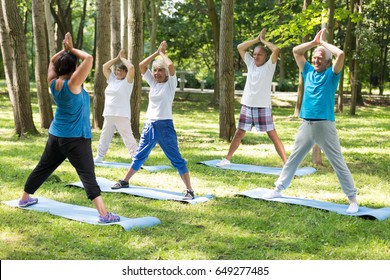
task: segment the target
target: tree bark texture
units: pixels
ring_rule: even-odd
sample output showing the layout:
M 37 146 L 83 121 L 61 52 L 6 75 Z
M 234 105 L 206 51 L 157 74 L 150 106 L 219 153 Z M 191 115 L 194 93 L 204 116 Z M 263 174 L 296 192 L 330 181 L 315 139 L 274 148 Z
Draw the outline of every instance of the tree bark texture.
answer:
M 120 6 L 120 2 L 118 1 L 111 1 L 111 11 L 110 15 L 111 31 L 111 58 L 113 58 L 117 56 L 121 48 L 121 39 L 120 35 L 121 35 L 120 17 L 121 13 Z
M 32 0 L 32 16 L 34 36 L 35 52 L 36 59 L 35 68 L 35 76 L 39 109 L 41 122 L 41 128 L 45 128 L 48 129 L 53 119 L 53 114 L 51 98 L 48 89 L 48 84 L 47 79 L 49 60 L 48 62 L 47 36 L 45 26 L 45 21 L 44 0 Z
M 102 114 L 104 109 L 105 94 L 106 80 L 103 73 L 102 65 L 110 59 L 110 40 L 107 38 L 110 38 L 110 2 L 103 0 L 98 0 L 97 5 L 97 18 L 96 41 L 95 81 L 94 86 L 93 111 L 93 127 L 102 129 L 103 123 L 103 118 Z
M 141 98 L 142 92 L 142 78 L 138 64 L 142 61 L 143 57 L 143 0 L 128 0 L 128 33 L 129 31 L 128 40 L 128 46 L 129 60 L 131 61 L 135 68 L 134 86 L 132 95 L 131 96 L 131 120 L 132 130 L 135 138 L 139 139 L 140 137 L 139 127 L 140 121 Z
M 235 105 L 234 94 L 234 79 L 233 50 L 233 24 L 234 0 L 223 0 L 222 3 L 221 13 L 220 36 L 219 62 L 220 78 L 219 76 L 220 84 L 220 132 L 219 134 L 220 138 L 230 141 L 233 137 L 236 129 L 235 125 L 234 112 Z
M 30 91 L 28 72 L 28 66 L 26 40 L 21 19 L 17 7 L 17 3 L 13 0 L 1 0 L 0 5 L 0 25 L 1 29 L 0 36 L 2 56 L 4 61 L 7 84 L 11 102 L 13 107 L 15 128 L 15 133 L 20 136 L 22 136 L 28 133 L 33 134 L 37 134 L 38 132 L 35 127 L 33 120 L 31 104 Z
M 214 0 L 207 0 L 208 10 L 208 15 L 211 22 L 213 31 L 214 53 L 214 63 L 215 67 L 214 78 L 214 92 L 213 99 L 211 103 L 215 104 L 219 104 L 220 91 L 219 76 L 219 53 L 220 23 L 217 12 L 215 6 Z

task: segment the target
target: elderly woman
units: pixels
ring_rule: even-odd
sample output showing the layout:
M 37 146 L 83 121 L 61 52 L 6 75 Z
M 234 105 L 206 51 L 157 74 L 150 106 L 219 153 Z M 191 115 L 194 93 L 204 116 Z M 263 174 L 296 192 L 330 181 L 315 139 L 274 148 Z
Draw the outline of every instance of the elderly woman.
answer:
M 133 158 L 133 162 L 124 179 L 117 182 L 112 188 L 116 189 L 129 187 L 129 180 L 141 167 L 144 162 L 148 157 L 151 151 L 155 146 L 158 143 L 172 164 L 178 171 L 186 187 L 186 192 L 183 199 L 194 199 L 194 192 L 191 186 L 189 172 L 186 165 L 186 161 L 182 157 L 179 151 L 177 137 L 172 118 L 172 105 L 177 85 L 177 78 L 173 62 L 167 57 L 166 52 L 167 45 L 164 40 L 160 45 L 157 51 L 146 58 L 139 64 L 140 70 L 150 87 L 148 108 L 146 114 L 148 119 L 144 126 L 138 149 Z M 147 68 L 154 59 L 151 71 Z M 159 54 L 162 59 L 154 60 Z
M 88 198 L 90 199 L 98 210 L 100 223 L 110 223 L 119 221 L 120 217 L 107 211 L 103 202 L 100 188 L 96 180 L 91 145 L 91 140 L 92 136 L 90 124 L 90 98 L 88 94 L 82 86 L 91 70 L 93 62 L 93 57 L 84 51 L 73 48 L 72 36 L 68 32 L 64 39 L 64 49 L 53 56 L 50 61 L 47 78 L 56 106 L 56 110 L 54 119 L 49 129 L 49 137 L 47 141 L 45 149 L 38 164 L 29 176 L 25 184 L 24 191 L 19 202 L 19 207 L 26 207 L 38 203 L 38 199 L 30 197 L 56 169 L 67 157 L 76 170 L 82 182 Z M 77 68 L 77 62 L 79 58 L 82 62 Z
M 105 105 L 103 113 L 104 119 L 103 127 L 98 146 L 97 156 L 94 158 L 95 163 L 99 163 L 103 161 L 103 158 L 106 154 L 113 136 L 116 130 L 118 131 L 131 157 L 133 156 L 138 147 L 131 128 L 130 119 L 131 115 L 130 104 L 130 97 L 133 89 L 134 75 L 134 67 L 129 60 L 124 57 L 124 50 L 122 49 L 119 53 L 116 58 L 110 60 L 103 65 L 103 73 L 106 79 L 108 85 L 105 90 Z M 116 63 L 120 63 L 115 66 L 114 71 L 111 71 L 111 67 Z

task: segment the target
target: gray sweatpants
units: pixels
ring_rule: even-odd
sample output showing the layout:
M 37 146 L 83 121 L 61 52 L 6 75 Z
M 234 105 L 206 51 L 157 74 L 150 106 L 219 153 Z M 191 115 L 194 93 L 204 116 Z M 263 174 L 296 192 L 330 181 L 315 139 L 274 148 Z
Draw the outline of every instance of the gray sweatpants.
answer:
M 298 130 L 294 145 L 293 150 L 284 167 L 279 177 L 275 183 L 275 186 L 280 190 L 287 189 L 290 184 L 297 169 L 304 158 L 314 145 L 317 144 L 326 155 L 335 171 L 343 191 L 349 199 L 355 197 L 357 192 L 352 176 L 343 158 L 339 141 L 336 129 L 335 122 L 326 120 L 322 121 L 309 121 L 303 120 L 303 121 Z

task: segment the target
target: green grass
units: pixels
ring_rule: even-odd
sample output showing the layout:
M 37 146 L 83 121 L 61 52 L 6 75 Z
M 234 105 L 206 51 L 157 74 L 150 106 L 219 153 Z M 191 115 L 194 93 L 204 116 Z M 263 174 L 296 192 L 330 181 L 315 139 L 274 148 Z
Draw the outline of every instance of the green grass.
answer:
M 5 260 L 55 259 L 88 260 L 146 259 L 151 260 L 226 260 L 284 260 L 288 259 L 337 260 L 343 259 L 390 260 L 389 234 L 390 230 L 390 219 L 379 221 L 341 215 L 305 207 L 249 199 L 234 196 L 239 192 L 259 187 L 272 188 L 276 176 L 216 170 L 196 163 L 200 161 L 224 157 L 230 144 L 218 138 L 218 110 L 207 105 L 211 96 L 204 94 L 190 94 L 190 101 L 179 95 L 174 104 L 174 121 L 178 136 L 181 153 L 187 161 L 193 187 L 197 194 L 214 194 L 216 198 L 209 202 L 197 205 L 187 205 L 176 202 L 151 200 L 123 194 L 102 194 L 108 210 L 129 217 L 154 216 L 161 220 L 162 224 L 154 227 L 126 232 L 119 226 L 95 226 L 33 211 L 25 211 L 0 204 L 0 259 Z M 351 117 L 345 113 L 337 115 L 337 125 L 344 156 L 353 176 L 359 192 L 358 198 L 361 205 L 369 207 L 390 207 L 390 184 L 389 180 L 390 142 L 389 107 L 367 106 L 358 108 L 357 116 Z M 0 100 L 0 195 L 1 201 L 19 198 L 28 175 L 38 162 L 47 138 L 47 131 L 42 131 L 42 136 L 18 138 L 13 135 L 13 113 L 8 97 L 2 93 Z M 324 156 L 324 164 L 315 174 L 294 179 L 286 194 L 345 204 L 347 200 L 341 190 L 334 172 Z M 76 171 L 65 161 L 35 194 L 62 202 L 92 207 L 84 192 L 77 188 L 64 187 L 67 183 L 79 181 Z M 270 166 L 282 166 L 281 162 L 266 134 L 248 133 L 234 157 L 234 162 Z M 184 186 L 176 171 L 172 169 L 153 173 L 141 170 L 132 179 L 131 184 L 184 192 Z M 289 155 L 300 120 L 291 117 L 294 108 L 280 108 L 275 105 L 273 111 L 277 131 Z M 120 137 L 114 137 L 105 160 L 124 162 L 130 160 Z M 113 180 L 121 179 L 127 170 L 96 167 L 96 175 Z M 145 165 L 170 165 L 160 148 L 156 146 Z M 33 98 L 34 121 L 39 129 L 37 101 Z M 93 131 L 93 149 L 95 154 L 100 131 Z M 302 163 L 306 166 L 311 166 L 311 158 L 309 154 Z M 146 100 L 143 96 L 142 123 L 146 107 Z M 236 101 L 237 115 L 240 104 Z

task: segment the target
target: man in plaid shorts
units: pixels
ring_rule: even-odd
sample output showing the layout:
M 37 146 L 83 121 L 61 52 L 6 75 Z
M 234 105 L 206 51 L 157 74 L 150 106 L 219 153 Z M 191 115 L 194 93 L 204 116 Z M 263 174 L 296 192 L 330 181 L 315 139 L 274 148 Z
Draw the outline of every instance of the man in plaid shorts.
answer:
M 271 88 L 273 76 L 276 68 L 276 63 L 278 58 L 279 50 L 277 46 L 265 40 L 266 29 L 264 27 L 257 38 L 239 44 L 237 48 L 241 57 L 247 66 L 248 71 L 247 78 L 241 102 L 242 106 L 238 123 L 238 127 L 231 143 L 227 156 L 216 165 L 220 167 L 230 164 L 230 160 L 240 144 L 247 131 L 251 131 L 254 125 L 257 131 L 266 131 L 283 163 L 287 160 L 284 147 L 274 127 L 271 105 Z M 257 46 L 253 52 L 253 56 L 246 50 L 253 45 L 261 42 L 264 46 Z M 267 61 L 267 52 L 265 46 L 273 52 Z

